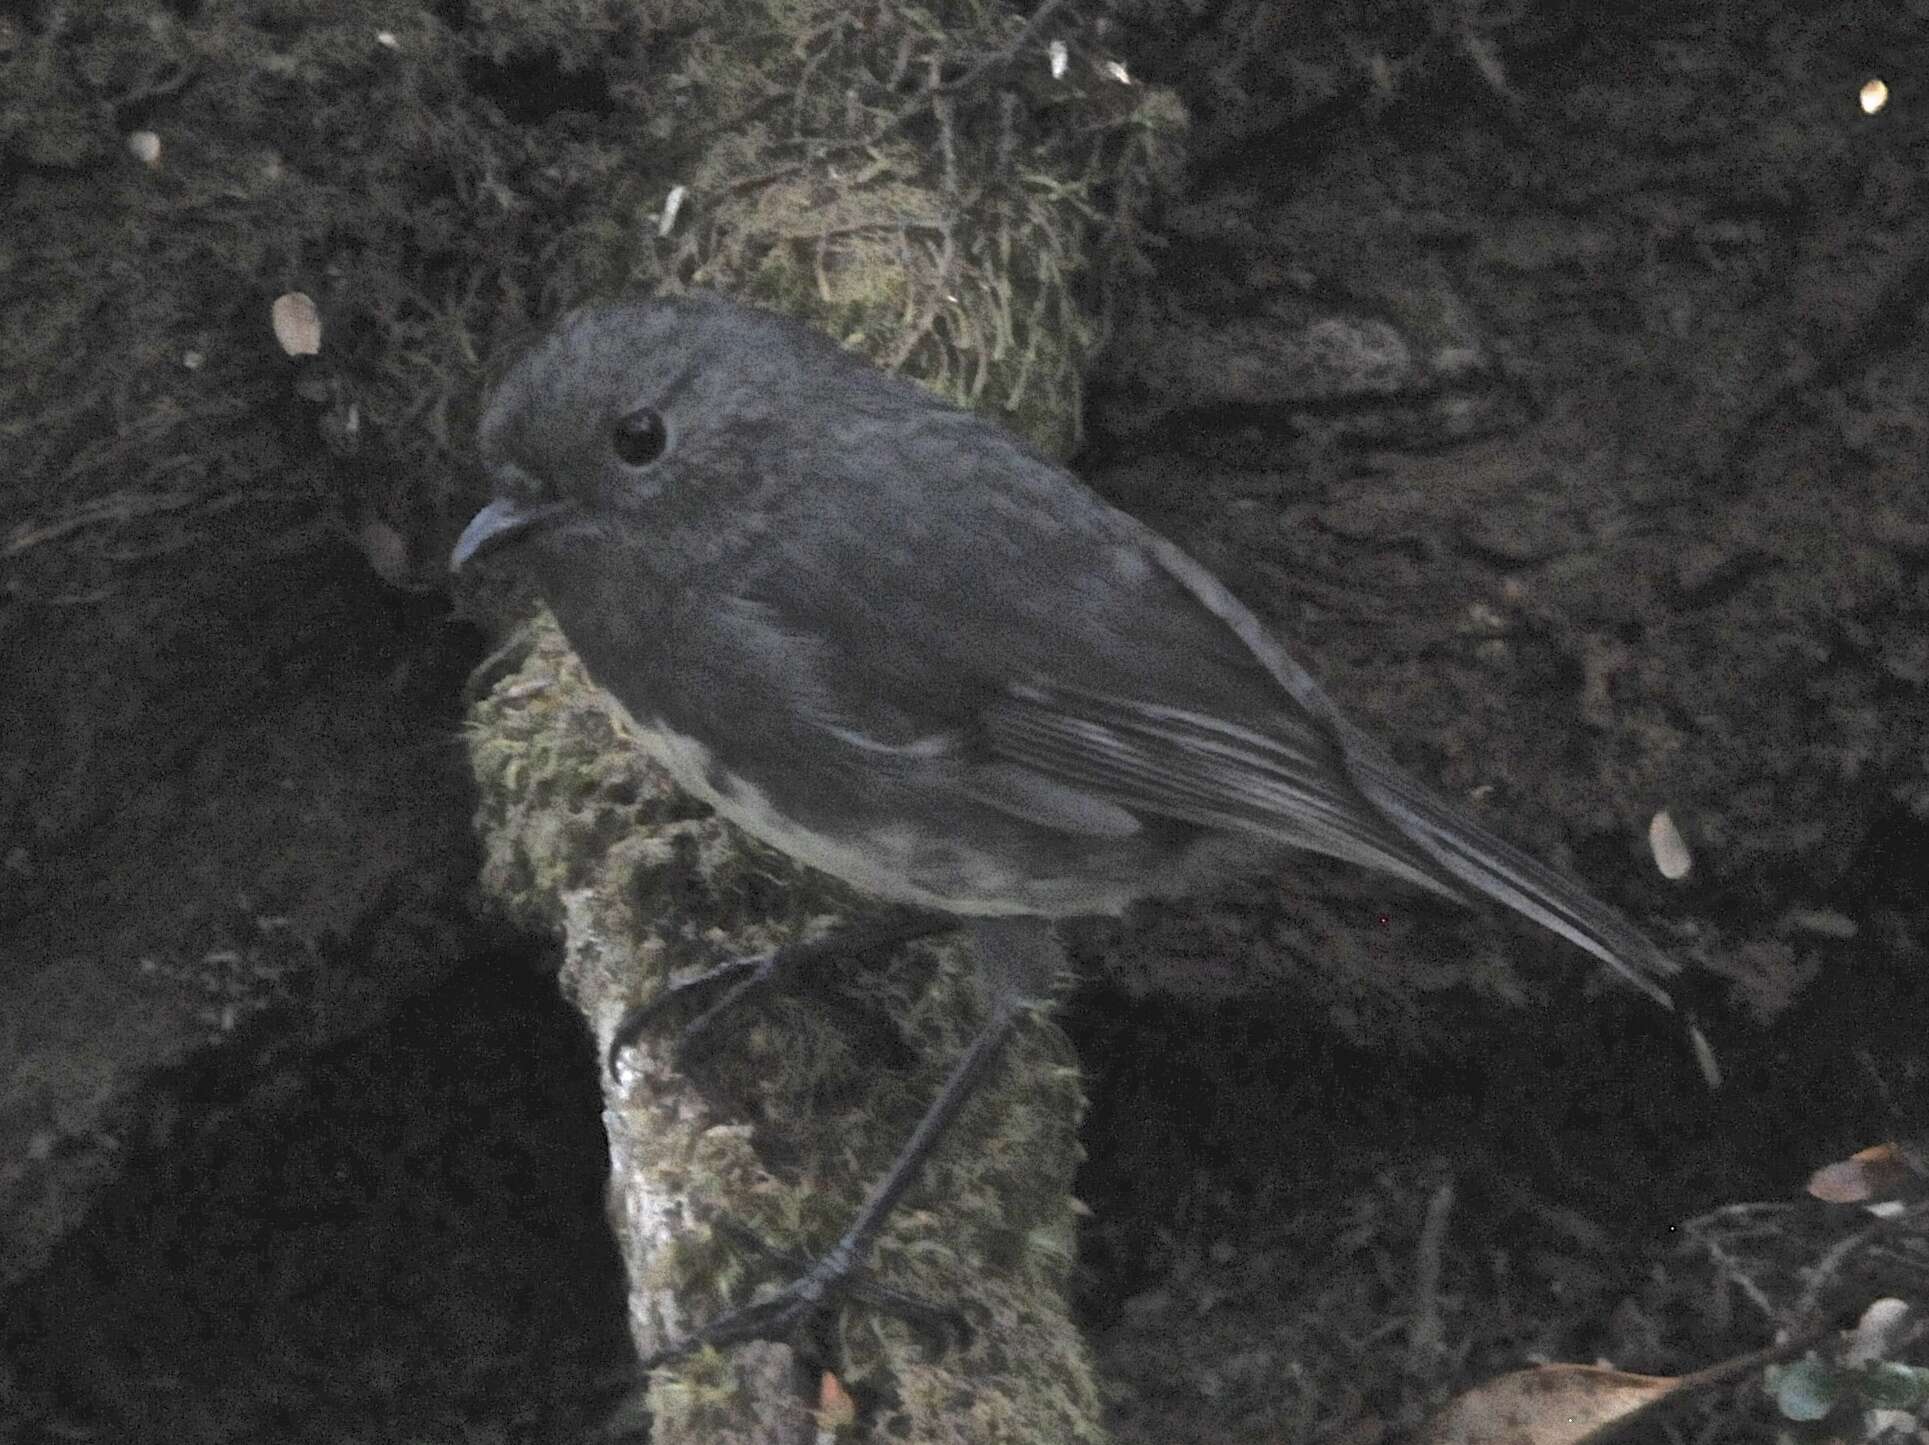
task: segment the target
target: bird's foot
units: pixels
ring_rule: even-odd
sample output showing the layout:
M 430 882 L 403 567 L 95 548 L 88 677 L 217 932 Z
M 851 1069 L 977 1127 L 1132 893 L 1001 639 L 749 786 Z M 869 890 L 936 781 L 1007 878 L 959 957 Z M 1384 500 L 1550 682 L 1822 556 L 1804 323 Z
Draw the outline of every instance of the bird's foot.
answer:
M 792 1278 L 772 1294 L 721 1315 L 680 1340 L 660 1349 L 642 1361 L 645 1371 L 674 1362 L 704 1348 L 722 1349 L 753 1341 L 791 1343 L 827 1320 L 830 1313 L 846 1297 L 933 1331 L 941 1345 L 968 1332 L 965 1316 L 954 1306 L 937 1304 L 881 1284 L 861 1265 L 864 1242 L 851 1231 L 821 1258 L 807 1259 L 777 1251 L 742 1224 L 726 1220 L 723 1227 L 790 1271 Z

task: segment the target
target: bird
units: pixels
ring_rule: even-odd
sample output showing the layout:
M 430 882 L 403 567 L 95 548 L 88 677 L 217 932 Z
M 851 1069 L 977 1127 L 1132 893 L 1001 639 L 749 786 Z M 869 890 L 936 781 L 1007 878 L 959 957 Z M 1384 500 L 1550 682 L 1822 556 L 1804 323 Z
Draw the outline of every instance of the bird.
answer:
M 596 302 L 569 312 L 509 367 L 483 409 L 477 448 L 492 494 L 453 545 L 452 572 L 492 559 L 528 575 L 595 683 L 626 711 L 638 744 L 683 788 L 762 843 L 904 912 L 901 922 L 833 933 L 788 955 L 820 962 L 945 926 L 970 935 L 987 989 L 987 1015 L 907 1143 L 834 1244 L 773 1295 L 721 1315 L 645 1363 L 662 1363 L 699 1346 L 788 1336 L 852 1287 L 871 1242 L 1032 1005 L 1048 1002 L 1063 959 L 1058 924 L 1289 867 L 1299 851 L 1345 859 L 1462 903 L 1489 897 L 1569 941 L 1666 1008 L 1677 963 L 1625 916 L 1400 768 L 1209 569 L 996 422 L 955 406 L 790 317 L 703 291 Z M 773 974 L 768 957 L 717 970 L 732 997 Z M 625 1016 L 608 1045 L 612 1067 L 655 1006 Z

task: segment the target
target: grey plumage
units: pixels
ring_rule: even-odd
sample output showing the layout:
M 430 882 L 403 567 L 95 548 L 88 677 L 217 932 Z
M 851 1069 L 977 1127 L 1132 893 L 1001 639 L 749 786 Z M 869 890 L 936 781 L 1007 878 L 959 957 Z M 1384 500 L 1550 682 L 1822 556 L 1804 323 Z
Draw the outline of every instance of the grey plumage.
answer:
M 951 915 L 971 930 L 991 989 L 987 1020 L 892 1166 L 834 1246 L 785 1288 L 719 1317 L 646 1363 L 752 1338 L 785 1338 L 847 1283 L 880 1226 L 1015 1029 L 1023 1001 L 1047 994 L 1060 959 L 1052 921 L 1202 887 L 1241 870 L 1288 868 L 1295 849 L 1347 858 L 1456 899 L 1484 893 L 1570 939 L 1662 1002 L 1673 963 L 1628 921 L 1569 878 L 1519 851 L 1396 767 L 1204 568 L 1005 431 L 878 371 L 801 325 L 712 296 L 592 306 L 572 314 L 506 374 L 481 423 L 481 452 L 496 493 L 455 545 L 452 567 L 496 548 L 529 569 L 591 675 L 629 711 L 643 744 L 681 784 L 766 843 L 881 898 Z M 612 1062 L 656 1014 L 656 1002 L 626 1014 L 609 1041 Z M 775 960 L 738 960 L 709 976 L 736 979 L 730 997 L 770 973 Z M 802 946 L 818 960 L 838 949 L 836 937 Z
M 798 323 L 710 296 L 591 306 L 573 314 L 510 371 L 490 404 L 480 437 L 500 501 L 470 526 L 455 560 L 514 535 L 571 642 L 678 780 L 766 842 L 883 897 L 968 916 L 1116 913 L 1141 896 L 1197 889 L 1232 870 L 1287 866 L 1294 848 L 1336 855 L 1456 898 L 1482 892 L 1570 939 L 1660 1000 L 1673 962 L 1621 915 L 1396 768 L 1206 569 L 1000 428 L 881 373 Z M 630 466 L 611 447 L 612 426 L 642 410 L 662 418 L 662 454 Z

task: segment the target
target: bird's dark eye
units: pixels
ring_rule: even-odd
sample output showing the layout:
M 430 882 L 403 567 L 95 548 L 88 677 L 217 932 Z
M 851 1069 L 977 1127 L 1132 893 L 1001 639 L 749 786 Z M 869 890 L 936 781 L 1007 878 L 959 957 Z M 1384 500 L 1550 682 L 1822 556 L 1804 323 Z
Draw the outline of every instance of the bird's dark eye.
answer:
M 622 417 L 614 425 L 612 432 L 612 447 L 616 455 L 624 464 L 634 467 L 644 466 L 657 459 L 666 447 L 667 435 L 662 418 L 653 410 L 641 408 Z

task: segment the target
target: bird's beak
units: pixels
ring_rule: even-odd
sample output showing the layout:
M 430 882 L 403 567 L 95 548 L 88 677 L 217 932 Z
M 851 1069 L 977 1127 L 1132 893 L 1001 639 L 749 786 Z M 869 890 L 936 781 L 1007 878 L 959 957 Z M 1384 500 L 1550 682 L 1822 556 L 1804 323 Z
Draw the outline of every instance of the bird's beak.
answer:
M 476 556 L 499 546 L 550 520 L 566 507 L 562 502 L 529 503 L 499 497 L 481 509 L 467 525 L 455 545 L 450 558 L 450 572 L 458 572 Z

